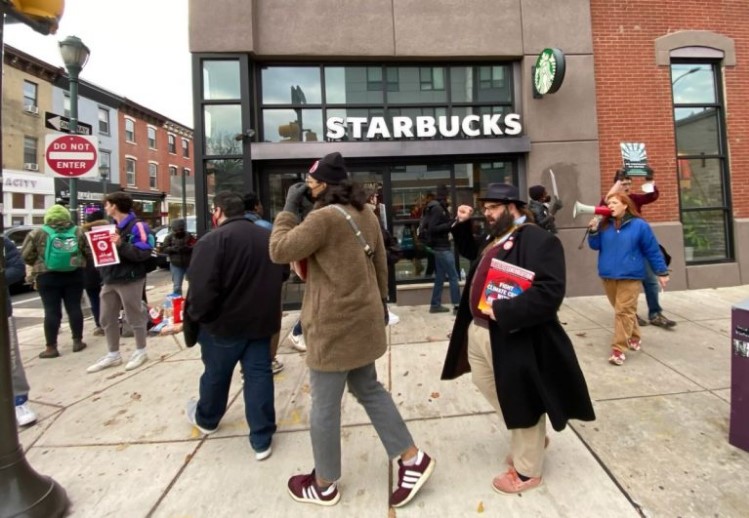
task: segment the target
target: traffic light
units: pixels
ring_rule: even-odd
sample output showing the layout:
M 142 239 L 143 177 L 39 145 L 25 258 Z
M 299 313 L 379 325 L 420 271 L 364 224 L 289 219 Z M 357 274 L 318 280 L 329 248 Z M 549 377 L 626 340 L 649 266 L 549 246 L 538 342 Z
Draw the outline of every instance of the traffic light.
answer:
M 278 130 L 279 135 L 284 139 L 282 142 L 295 142 L 300 140 L 300 125 L 296 122 L 291 122 L 284 125 L 279 125 Z
M 16 12 L 37 22 L 45 22 L 49 24 L 49 33 L 54 34 L 57 30 L 58 26 L 64 12 L 65 0 L 10 0 L 10 2 Z

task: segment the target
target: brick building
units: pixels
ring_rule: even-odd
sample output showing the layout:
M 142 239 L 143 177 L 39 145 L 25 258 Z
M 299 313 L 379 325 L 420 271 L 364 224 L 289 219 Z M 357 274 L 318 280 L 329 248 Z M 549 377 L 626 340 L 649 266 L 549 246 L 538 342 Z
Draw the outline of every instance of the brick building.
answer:
M 529 0 L 433 1 L 425 11 L 420 2 L 352 0 L 342 4 L 313 0 L 299 4 L 285 1 L 193 0 L 190 5 L 190 46 L 194 61 L 197 191 L 199 224 L 207 227 L 210 196 L 222 188 L 258 190 L 270 218 L 281 209 L 287 187 L 303 177 L 311 162 L 327 153 L 341 151 L 355 179 L 384 192 L 389 229 L 401 240 L 414 232 L 422 199 L 442 183 L 450 187 L 452 204 L 473 204 L 488 182 L 510 181 L 526 193 L 529 186 L 540 182 L 551 188 L 549 171 L 553 169 L 565 206 L 556 219 L 567 254 L 568 295 L 600 294 L 595 253 L 578 247 L 590 216 L 571 217 L 575 200 L 594 205 L 610 187 L 615 170 L 622 165 L 620 143 L 643 143 L 661 195 L 644 213 L 673 259 L 672 288 L 743 284 L 749 276 L 749 236 L 742 202 L 745 195 L 747 68 L 749 9 L 740 1 L 572 0 L 564 3 Z M 394 284 L 399 303 L 424 300 L 426 258 L 415 250 L 396 265 Z M 539 97 L 534 91 L 533 67 L 546 47 L 563 51 L 565 75 L 559 90 Z

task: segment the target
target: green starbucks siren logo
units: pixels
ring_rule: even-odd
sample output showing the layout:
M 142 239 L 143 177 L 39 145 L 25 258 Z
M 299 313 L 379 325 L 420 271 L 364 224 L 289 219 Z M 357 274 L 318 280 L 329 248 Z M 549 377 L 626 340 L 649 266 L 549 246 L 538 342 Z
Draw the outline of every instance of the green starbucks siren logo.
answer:
M 536 61 L 534 73 L 534 87 L 537 93 L 542 95 L 549 94 L 556 92 L 563 82 L 565 71 L 565 58 L 564 54 L 561 50 L 554 48 L 547 48 L 540 53 Z

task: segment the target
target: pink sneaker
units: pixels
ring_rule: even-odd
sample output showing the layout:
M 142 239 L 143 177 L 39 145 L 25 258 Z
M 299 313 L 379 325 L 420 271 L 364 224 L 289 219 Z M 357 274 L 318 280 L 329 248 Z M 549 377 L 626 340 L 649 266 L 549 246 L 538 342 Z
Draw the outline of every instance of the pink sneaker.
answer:
M 641 339 L 632 337 L 634 338 L 628 338 L 628 348 L 631 350 L 635 351 L 639 351 L 641 348 Z
M 542 477 L 532 477 L 525 481 L 521 479 L 517 471 L 512 466 L 505 473 L 494 478 L 492 482 L 492 486 L 496 491 L 507 494 L 514 494 L 519 493 L 538 487 L 542 482 Z
M 613 349 L 612 354 L 608 360 L 611 364 L 619 366 L 623 365 L 626 359 L 625 354 L 617 349 Z

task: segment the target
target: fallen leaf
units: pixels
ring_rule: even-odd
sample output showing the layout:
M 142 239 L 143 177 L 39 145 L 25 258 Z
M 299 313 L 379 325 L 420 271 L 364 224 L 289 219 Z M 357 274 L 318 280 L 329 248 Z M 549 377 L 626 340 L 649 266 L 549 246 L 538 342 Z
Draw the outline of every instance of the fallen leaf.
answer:
M 484 510 L 484 505 L 482 501 L 479 501 L 477 508 L 477 513 L 483 513 L 485 509 Z
M 438 392 L 432 392 L 430 397 L 436 399 L 440 397 L 440 393 Z
M 586 337 L 587 333 L 585 332 L 579 332 L 581 333 L 576 333 L 576 336 L 581 337 Z
M 136 393 L 131 394 L 131 399 L 134 400 L 138 401 L 142 399 L 142 397 L 139 393 L 135 392 Z

